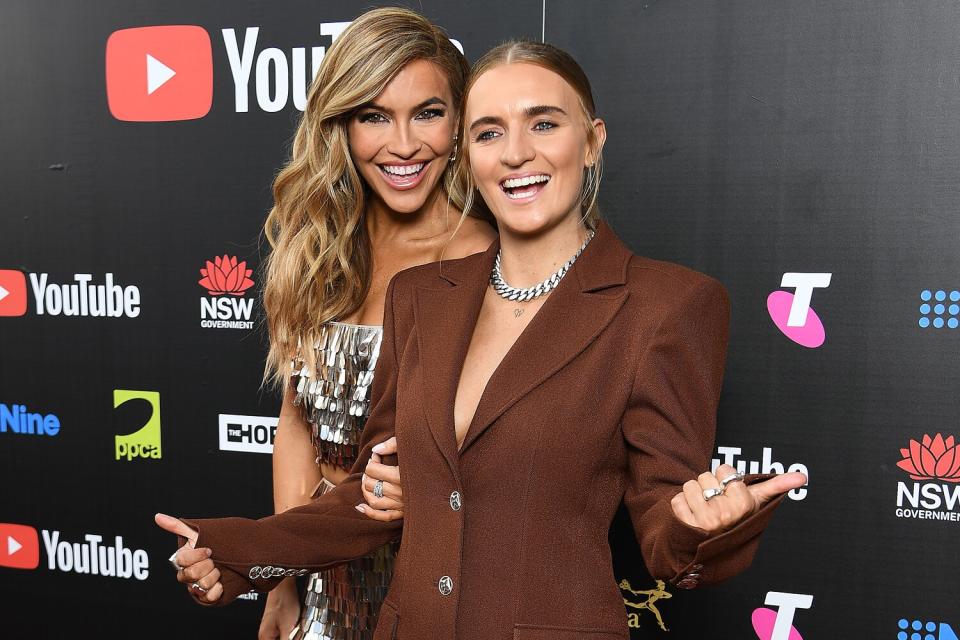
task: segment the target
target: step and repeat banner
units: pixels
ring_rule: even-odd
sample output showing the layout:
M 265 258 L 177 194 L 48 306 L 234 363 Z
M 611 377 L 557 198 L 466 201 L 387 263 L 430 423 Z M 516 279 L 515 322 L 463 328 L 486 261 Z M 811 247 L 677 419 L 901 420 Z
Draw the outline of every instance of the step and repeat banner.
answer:
M 731 344 L 714 459 L 748 472 L 804 471 L 810 484 L 791 493 L 766 533 L 752 569 L 723 585 L 687 591 L 654 580 L 645 571 L 627 519 L 619 515 L 611 530 L 614 567 L 633 638 L 802 640 L 844 638 L 955 640 L 960 632 L 960 561 L 954 550 L 960 518 L 960 250 L 960 5 L 949 2 L 729 0 L 487 0 L 483 2 L 425 1 L 412 4 L 449 31 L 471 60 L 507 37 L 543 38 L 572 52 L 590 75 L 609 134 L 601 202 L 605 216 L 634 252 L 708 272 L 729 287 L 733 309 Z M 0 576 L 4 637 L 255 637 L 265 596 L 254 594 L 223 609 L 193 605 L 166 563 L 174 541 L 152 524 L 152 513 L 261 516 L 272 511 L 271 450 L 280 399 L 259 389 L 265 348 L 260 290 L 266 247 L 259 230 L 271 203 L 270 184 L 286 157 L 311 79 L 327 48 L 357 14 L 377 3 L 341 0 L 257 2 L 58 2 L 39 0 L 0 7 L 0 144 L 0 487 Z

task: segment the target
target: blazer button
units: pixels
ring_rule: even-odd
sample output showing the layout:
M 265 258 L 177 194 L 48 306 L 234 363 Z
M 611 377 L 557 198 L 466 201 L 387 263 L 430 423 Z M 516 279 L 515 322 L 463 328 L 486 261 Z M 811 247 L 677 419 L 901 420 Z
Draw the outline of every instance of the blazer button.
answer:
M 260 578 L 261 566 L 253 566 L 248 573 L 248 577 L 252 580 Z
M 461 494 L 457 491 L 453 491 L 450 496 L 449 500 L 450 506 L 453 511 L 459 511 L 462 506 L 462 499 Z
M 448 576 L 443 576 L 439 581 L 438 587 L 441 594 L 445 596 L 450 595 L 453 590 L 453 584 L 452 579 Z

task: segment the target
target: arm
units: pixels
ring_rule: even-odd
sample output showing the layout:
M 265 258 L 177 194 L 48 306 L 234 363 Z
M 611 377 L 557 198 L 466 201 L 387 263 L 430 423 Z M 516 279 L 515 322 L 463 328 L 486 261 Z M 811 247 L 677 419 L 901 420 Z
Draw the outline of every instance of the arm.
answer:
M 295 395 L 291 385 L 286 384 L 272 455 L 274 512 L 279 513 L 309 503 L 313 488 L 321 482 L 322 475 L 315 459 L 315 454 L 310 435 L 310 426 L 303 418 L 303 413 L 293 402 Z M 300 606 L 295 580 L 291 577 L 285 579 L 268 595 L 260 627 L 259 638 L 285 638 L 297 622 Z
M 758 546 L 760 536 L 782 495 L 731 523 L 725 530 L 690 525 L 696 518 L 682 521 L 672 503 L 682 485 L 708 470 L 715 437 L 716 414 L 722 382 L 728 337 L 729 305 L 725 290 L 716 281 L 705 279 L 682 294 L 682 300 L 665 315 L 642 356 L 628 406 L 623 419 L 623 432 L 627 447 L 630 479 L 625 499 L 650 574 L 688 588 L 704 583 L 723 581 L 748 567 Z M 700 497 L 687 486 L 692 498 Z
M 258 520 L 235 518 L 183 520 L 199 533 L 196 547 L 213 549 L 212 557 L 220 573 L 224 593 L 218 603 L 226 603 L 250 589 L 268 590 L 276 586 L 283 576 L 318 570 L 367 555 L 387 542 L 398 537 L 402 527 L 402 520 L 384 522 L 372 520 L 355 508 L 363 501 L 361 477 L 373 446 L 393 436 L 396 407 L 397 365 L 394 312 L 396 277 L 387 288 L 383 338 L 372 389 L 372 408 L 360 441 L 360 453 L 350 475 L 336 488 L 305 505 L 286 512 Z M 263 576 L 265 566 L 269 575 Z

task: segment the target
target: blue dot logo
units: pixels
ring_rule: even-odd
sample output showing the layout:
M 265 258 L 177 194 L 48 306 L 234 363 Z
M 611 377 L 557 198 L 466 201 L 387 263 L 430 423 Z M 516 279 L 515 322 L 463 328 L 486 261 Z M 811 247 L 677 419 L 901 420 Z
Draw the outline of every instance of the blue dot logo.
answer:
M 949 290 L 943 289 L 933 290 L 925 289 L 920 292 L 920 297 L 922 302 L 919 306 L 920 316 L 918 323 L 919 327 L 925 329 L 931 327 L 938 329 L 944 328 L 955 329 L 960 326 L 960 301 L 960 290 Z M 949 299 L 950 303 L 945 302 Z

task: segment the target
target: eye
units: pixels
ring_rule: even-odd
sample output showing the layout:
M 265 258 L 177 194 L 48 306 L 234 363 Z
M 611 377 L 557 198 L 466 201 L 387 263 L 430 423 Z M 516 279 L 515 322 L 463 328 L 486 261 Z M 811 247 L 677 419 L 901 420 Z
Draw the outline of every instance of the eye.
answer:
M 480 142 L 484 142 L 489 141 L 497 137 L 499 137 L 500 133 L 496 131 L 492 130 L 486 130 L 481 132 L 475 137 L 475 141 Z
M 546 131 L 555 128 L 557 124 L 549 121 L 540 121 L 533 126 L 533 130 L 538 131 Z
M 438 118 L 444 117 L 446 111 L 441 108 L 432 108 L 421 111 L 414 119 L 421 120 L 432 120 Z
M 375 124 L 387 122 L 386 117 L 382 114 L 378 112 L 367 112 L 359 115 L 358 118 L 359 122 L 364 123 L 373 123 Z

